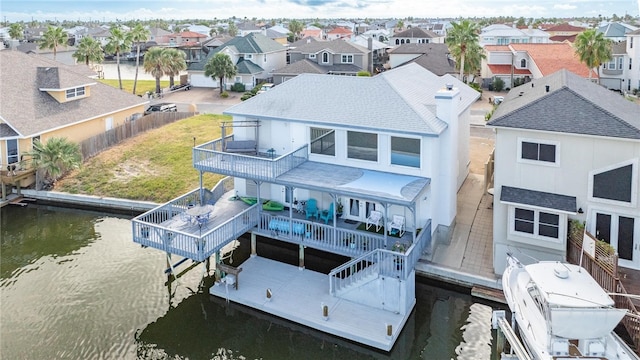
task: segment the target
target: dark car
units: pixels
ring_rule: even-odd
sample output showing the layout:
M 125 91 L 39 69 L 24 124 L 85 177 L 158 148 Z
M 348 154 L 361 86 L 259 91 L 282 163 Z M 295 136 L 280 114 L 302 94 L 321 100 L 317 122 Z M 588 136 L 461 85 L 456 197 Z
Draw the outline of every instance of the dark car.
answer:
M 170 88 L 171 91 L 183 90 L 186 91 L 191 89 L 191 84 L 187 83 L 188 84 L 179 84 L 175 85 Z
M 177 108 L 176 104 L 170 103 L 160 103 L 149 106 L 145 111 L 144 114 L 146 115 L 150 114 L 154 112 L 177 112 Z

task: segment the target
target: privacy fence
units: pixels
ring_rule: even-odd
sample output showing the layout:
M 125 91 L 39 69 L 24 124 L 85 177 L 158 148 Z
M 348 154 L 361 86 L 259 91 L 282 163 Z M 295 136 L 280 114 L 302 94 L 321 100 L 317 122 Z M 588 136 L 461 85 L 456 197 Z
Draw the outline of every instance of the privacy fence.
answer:
M 111 129 L 103 133 L 87 139 L 83 141 L 79 144 L 82 153 L 83 159 L 88 159 L 113 146 L 127 139 L 150 130 L 155 129 L 182 119 L 196 115 L 196 113 L 190 112 L 165 112 L 163 113 L 153 113 L 134 120 L 129 120 L 120 126 Z

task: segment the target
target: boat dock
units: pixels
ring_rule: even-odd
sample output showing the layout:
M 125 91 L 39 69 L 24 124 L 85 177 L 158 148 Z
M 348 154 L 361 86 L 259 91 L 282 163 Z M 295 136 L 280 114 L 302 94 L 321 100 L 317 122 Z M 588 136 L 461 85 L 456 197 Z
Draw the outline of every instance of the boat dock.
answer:
M 331 295 L 329 291 L 329 279 L 327 275 L 280 262 L 256 256 L 252 256 L 240 266 L 243 270 L 237 275 L 236 284 L 227 284 L 220 282 L 210 288 L 210 294 L 240 304 L 343 338 L 386 351 L 390 351 L 403 328 L 411 312 L 400 314 L 359 304 Z M 401 281 L 390 279 L 386 281 Z

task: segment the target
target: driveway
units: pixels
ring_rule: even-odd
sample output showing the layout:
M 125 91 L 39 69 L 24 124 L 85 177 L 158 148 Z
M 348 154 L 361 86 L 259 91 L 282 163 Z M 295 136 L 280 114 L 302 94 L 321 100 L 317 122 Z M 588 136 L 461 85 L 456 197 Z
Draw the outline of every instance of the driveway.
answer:
M 178 111 L 193 111 L 189 108 L 192 106 L 196 107 L 195 111 L 205 114 L 222 114 L 225 110 L 231 106 L 241 102 L 240 98 L 243 93 L 229 92 L 229 98 L 221 98 L 219 95 L 219 89 L 205 88 L 193 88 L 190 90 L 179 90 L 172 92 L 165 92 L 163 98 L 150 100 L 152 104 L 163 102 L 168 102 L 175 103 L 178 107 Z

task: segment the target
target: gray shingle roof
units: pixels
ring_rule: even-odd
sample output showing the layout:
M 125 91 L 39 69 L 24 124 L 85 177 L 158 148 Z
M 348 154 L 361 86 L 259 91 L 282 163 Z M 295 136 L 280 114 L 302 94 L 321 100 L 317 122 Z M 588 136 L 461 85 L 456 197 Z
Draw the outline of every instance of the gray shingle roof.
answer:
M 410 65 L 388 71 L 374 77 L 362 77 L 312 74 L 302 74 L 275 87 L 269 91 L 227 109 L 225 114 L 267 119 L 285 119 L 291 121 L 309 122 L 327 126 L 344 126 L 350 128 L 382 130 L 421 135 L 429 134 L 436 135 L 447 129 L 446 123 L 435 116 L 435 94 L 449 82 L 461 90 L 460 112 L 466 109 L 479 97 L 479 93 L 450 75 L 439 77 L 415 64 Z
M 2 50 L 0 54 L 0 118 L 18 132 L 20 136 L 28 137 L 37 135 L 49 130 L 96 118 L 148 103 L 148 101 L 142 98 L 101 83 L 97 83 L 83 75 L 75 71 L 74 66 L 65 65 L 38 55 L 29 55 L 18 51 Z M 90 96 L 80 99 L 64 103 L 60 103 L 46 92 L 39 90 L 38 68 L 57 68 L 59 85 L 54 87 L 62 89 L 91 84 Z
M 203 71 L 206 64 L 215 54 L 227 48 L 232 48 L 234 53 L 241 54 L 263 54 L 281 51 L 286 51 L 286 48 L 281 44 L 259 33 L 250 33 L 245 36 L 237 36 L 220 46 L 209 52 L 206 57 L 199 62 L 190 64 L 188 70 Z
M 390 54 L 423 54 L 403 64 L 414 62 L 437 75 L 452 74 L 456 73 L 454 61 L 449 56 L 449 50 L 446 44 L 439 44 L 432 43 L 428 44 L 402 44 L 389 51 Z
M 497 108 L 492 118 L 487 124 L 488 126 L 567 133 L 621 138 L 634 139 L 640 139 L 640 106 L 625 99 L 618 94 L 565 70 L 561 70 L 550 75 L 512 89 L 507 95 L 504 102 Z M 546 92 L 546 86 L 549 86 L 549 92 Z
M 13 137 L 18 136 L 19 134 L 7 124 L 3 123 L 0 123 L 0 138 Z
M 236 64 L 238 72 L 238 74 L 255 74 L 265 71 L 260 66 L 256 64 L 249 60 L 241 60 Z
M 435 38 L 440 36 L 429 30 L 424 30 L 420 28 L 416 27 L 413 27 L 393 35 L 392 37 L 397 38 Z
M 326 74 L 328 70 L 326 67 L 321 66 L 314 62 L 305 58 L 304 60 L 297 61 L 273 72 L 274 75 L 298 75 L 304 73 Z
M 500 201 L 510 203 L 528 205 L 548 209 L 558 210 L 576 214 L 577 206 L 576 197 L 532 190 L 513 187 L 503 185 L 501 188 Z

